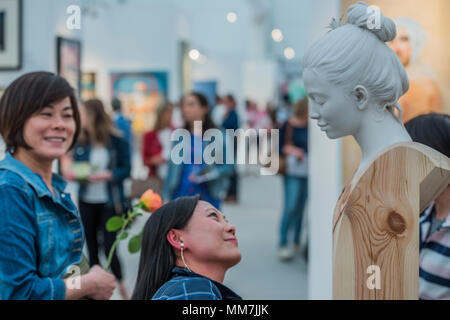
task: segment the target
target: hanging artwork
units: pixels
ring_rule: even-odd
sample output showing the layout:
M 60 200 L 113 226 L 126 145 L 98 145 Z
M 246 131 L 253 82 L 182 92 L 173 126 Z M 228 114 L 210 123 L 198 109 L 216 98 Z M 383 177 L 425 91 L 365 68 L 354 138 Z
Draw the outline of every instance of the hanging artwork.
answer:
M 76 40 L 59 37 L 57 37 L 57 71 L 59 75 L 65 78 L 76 91 L 78 96 L 80 95 L 81 79 L 81 45 L 80 41 Z
M 111 72 L 111 98 L 115 97 L 122 101 L 122 112 L 132 120 L 132 126 L 135 133 L 141 134 L 153 128 L 156 118 L 156 110 L 158 106 L 166 101 L 168 93 L 168 72 L 148 72 Z
M 22 0 L 2 0 L 0 3 L 0 70 L 17 70 L 21 68 L 22 62 Z
M 81 86 L 81 99 L 84 101 L 95 98 L 96 96 L 96 91 L 95 93 L 96 85 L 96 74 L 92 72 L 84 72 L 82 73 Z

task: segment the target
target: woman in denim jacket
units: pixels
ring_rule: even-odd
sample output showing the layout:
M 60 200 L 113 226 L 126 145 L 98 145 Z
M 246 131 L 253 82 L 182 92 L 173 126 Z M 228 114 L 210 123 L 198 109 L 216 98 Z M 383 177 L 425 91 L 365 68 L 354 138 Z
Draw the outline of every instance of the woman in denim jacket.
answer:
M 190 154 L 186 155 L 183 154 L 183 163 L 177 164 L 172 157 L 172 153 L 170 158 L 167 177 L 164 185 L 163 198 L 167 200 L 175 199 L 182 196 L 190 196 L 199 194 L 201 199 L 210 203 L 217 208 L 220 209 L 221 202 L 226 195 L 230 184 L 230 179 L 233 172 L 233 164 L 226 164 L 226 138 L 221 131 L 223 139 L 221 154 L 214 157 L 222 160 L 224 164 L 217 164 L 207 165 L 203 156 L 203 152 L 208 145 L 215 141 L 207 142 L 203 141 L 203 135 L 206 130 L 211 129 L 215 129 L 212 121 L 210 117 L 208 103 L 206 97 L 200 93 L 192 92 L 183 99 L 182 113 L 186 124 L 185 129 L 185 135 L 181 135 L 183 141 L 174 143 L 174 148 L 177 144 L 184 145 L 183 150 L 190 150 Z M 197 132 L 195 125 L 201 124 L 201 131 Z
M 74 145 L 80 130 L 80 118 L 74 91 L 65 79 L 48 72 L 36 72 L 21 76 L 7 88 L 0 102 L 0 133 L 5 141 L 7 148 L 5 159 L 0 162 L 0 255 L 0 299 L 76 299 L 84 297 L 95 299 L 109 299 L 115 287 L 115 277 L 95 265 L 86 275 L 79 267 L 68 268 L 82 261 L 82 249 L 84 242 L 83 229 L 79 214 L 68 193 L 64 192 L 66 184 L 58 175 L 52 173 L 53 161 L 64 155 Z M 71 273 L 78 274 L 77 278 L 66 278 Z

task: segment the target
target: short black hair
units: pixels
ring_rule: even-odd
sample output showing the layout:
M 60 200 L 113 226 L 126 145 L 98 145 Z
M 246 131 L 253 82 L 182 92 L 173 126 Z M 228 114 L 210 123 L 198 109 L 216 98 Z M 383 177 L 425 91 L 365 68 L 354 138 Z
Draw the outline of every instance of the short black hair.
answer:
M 111 103 L 112 109 L 115 111 L 120 111 L 122 106 L 121 103 L 120 99 L 119 99 L 116 97 L 114 97 Z
M 23 133 L 24 125 L 28 119 L 50 104 L 61 100 L 67 97 L 69 98 L 72 106 L 76 129 L 73 141 L 69 149 L 73 148 L 78 138 L 81 129 L 80 116 L 75 91 L 65 79 L 55 74 L 48 72 L 33 72 L 21 76 L 15 80 L 8 86 L 0 100 L 0 132 L 6 144 L 6 150 L 11 153 L 18 147 L 22 147 L 26 149 L 32 149 L 24 140 Z
M 431 113 L 429 114 L 421 115 L 410 120 L 405 125 L 406 129 L 414 142 L 421 143 L 430 147 L 449 157 L 450 157 L 450 116 L 446 114 Z

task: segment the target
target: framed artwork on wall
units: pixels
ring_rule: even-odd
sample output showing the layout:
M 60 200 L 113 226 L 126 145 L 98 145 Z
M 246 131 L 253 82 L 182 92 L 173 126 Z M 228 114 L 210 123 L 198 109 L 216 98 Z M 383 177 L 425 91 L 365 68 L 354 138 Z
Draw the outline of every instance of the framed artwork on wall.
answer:
M 92 72 L 83 72 L 82 74 L 81 87 L 81 97 L 82 101 L 84 101 L 95 98 L 96 96 L 96 73 Z
M 111 72 L 111 99 L 115 97 L 121 100 L 123 113 L 132 120 L 132 125 L 133 131 L 139 135 L 153 128 L 156 118 L 156 114 L 157 108 L 167 100 L 168 92 L 168 72 L 160 72 L 145 71 L 141 72 Z
M 22 0 L 2 0 L 0 3 L 0 70 L 19 70 L 22 66 Z
M 70 39 L 59 37 L 57 37 L 57 74 L 65 78 L 69 83 L 76 91 L 77 96 L 80 96 L 81 80 L 81 42 L 77 40 Z

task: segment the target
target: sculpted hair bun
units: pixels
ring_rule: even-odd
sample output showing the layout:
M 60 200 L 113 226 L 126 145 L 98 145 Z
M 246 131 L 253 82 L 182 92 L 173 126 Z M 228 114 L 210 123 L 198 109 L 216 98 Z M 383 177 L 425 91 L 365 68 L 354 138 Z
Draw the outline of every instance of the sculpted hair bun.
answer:
M 390 41 L 394 39 L 396 35 L 396 26 L 393 20 L 389 18 L 382 15 L 381 11 L 379 12 L 380 16 L 379 21 L 379 26 L 375 25 L 377 21 L 376 22 L 375 16 L 377 13 L 369 7 L 365 2 L 359 2 L 349 7 L 346 13 L 347 17 L 347 23 L 355 25 L 359 27 L 367 30 L 375 34 L 381 41 L 386 42 Z

